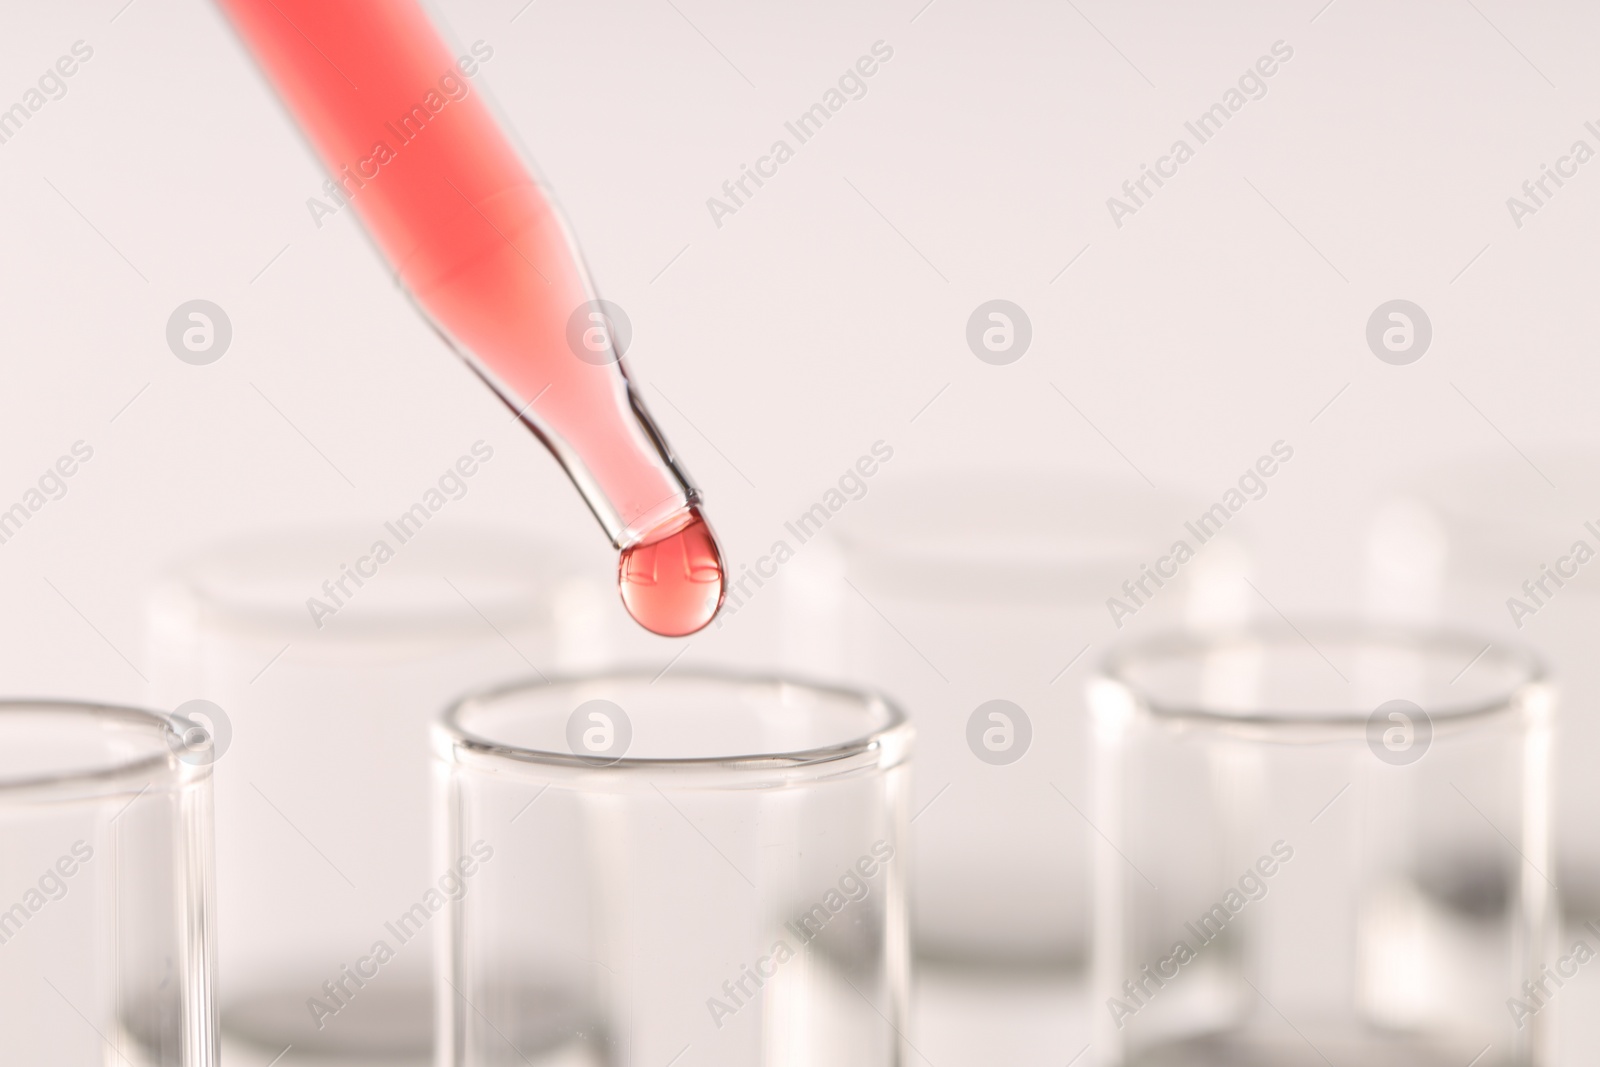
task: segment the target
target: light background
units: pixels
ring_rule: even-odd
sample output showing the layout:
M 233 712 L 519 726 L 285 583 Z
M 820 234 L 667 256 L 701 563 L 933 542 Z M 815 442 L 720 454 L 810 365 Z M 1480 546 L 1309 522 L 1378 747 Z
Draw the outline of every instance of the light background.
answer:
M 1117 5 L 1101 2 L 739 4 L 706 0 L 446 0 L 437 7 L 461 45 L 481 38 L 496 50 L 477 80 L 511 122 L 570 217 L 602 294 L 627 308 L 636 329 L 630 361 L 658 418 L 703 487 L 732 560 L 751 560 L 877 438 L 895 444 L 894 478 L 951 468 L 1074 469 L 1215 500 L 1276 439 L 1292 442 L 1296 457 L 1247 515 L 1258 586 L 1291 619 L 1362 610 L 1365 531 L 1378 505 L 1440 463 L 1496 463 L 1521 471 L 1520 499 L 1600 518 L 1600 501 L 1541 457 L 1595 446 L 1595 256 L 1600 160 L 1590 163 L 1519 229 L 1505 201 L 1578 139 L 1600 114 L 1600 78 L 1590 56 L 1600 12 L 1585 5 L 1477 0 Z M 95 456 L 0 552 L 0 690 L 143 700 L 142 596 L 159 568 L 214 537 L 325 519 L 377 522 L 404 508 L 479 436 L 498 456 L 444 521 L 512 523 L 572 539 L 600 571 L 612 565 L 599 531 L 550 460 L 417 317 L 347 212 L 317 228 L 305 206 L 324 176 L 217 12 L 199 0 L 14 5 L 0 19 L 0 105 L 8 105 L 79 38 L 95 55 L 0 153 L 0 299 L 8 348 L 0 399 L 0 505 L 9 505 L 80 438 Z M 705 204 L 880 39 L 894 59 L 738 213 L 716 226 Z M 1133 217 L 1115 226 L 1105 203 L 1281 39 L 1295 52 L 1251 102 Z M 219 302 L 233 320 L 233 348 L 211 367 L 180 364 L 162 336 L 172 308 L 196 296 Z M 963 337 L 973 307 L 998 296 L 1027 309 L 1035 339 L 1022 361 L 998 368 L 975 359 Z M 1410 367 L 1380 363 L 1363 340 L 1368 314 L 1394 297 L 1418 302 L 1433 322 L 1432 348 Z M 763 639 L 732 624 L 688 652 L 684 662 L 762 654 Z M 1509 638 L 1503 590 L 1479 605 Z
M 444 5 L 454 38 L 496 47 L 479 80 L 517 127 L 572 220 L 602 292 L 628 308 L 638 335 L 630 359 L 667 430 L 707 493 L 734 560 L 750 556 L 877 437 L 895 441 L 900 472 L 946 466 L 1073 467 L 1214 497 L 1277 438 L 1293 442 L 1297 462 L 1250 513 L 1264 585 L 1285 613 L 1359 608 L 1362 531 L 1375 502 L 1442 459 L 1593 442 L 1589 230 L 1598 204 L 1587 167 L 1519 232 L 1504 202 L 1584 131 L 1593 73 L 1581 46 L 1598 16 L 1577 5 L 1518 8 L 1460 3 L 1209 6 L 1002 4 L 748 6 L 458 2 Z M 323 176 L 229 31 L 206 3 L 40 5 L 8 13 L 0 50 L 8 103 L 78 38 L 96 55 L 0 154 L 9 228 L 0 256 L 10 357 L 0 407 L 0 495 L 10 502 L 80 437 L 96 457 L 4 550 L 6 689 L 137 698 L 141 679 L 84 622 L 134 659 L 141 588 L 158 565 L 219 534 L 299 520 L 381 517 L 407 502 L 474 439 L 491 432 L 506 458 L 450 518 L 505 520 L 588 536 L 589 519 L 536 443 L 523 437 L 406 303 L 347 213 L 315 227 L 305 205 Z M 895 59 L 742 210 L 716 227 L 704 203 L 881 38 Z M 1280 38 L 1295 56 L 1147 207 L 1117 229 L 1104 204 Z M 220 302 L 235 324 L 232 351 L 209 368 L 179 364 L 162 340 L 167 314 L 195 295 Z M 962 340 L 967 314 L 995 295 L 1021 303 L 1035 324 L 1032 351 L 1009 368 L 979 363 Z M 1379 363 L 1362 341 L 1368 313 L 1395 296 L 1421 303 L 1435 326 L 1431 351 L 1408 368 Z

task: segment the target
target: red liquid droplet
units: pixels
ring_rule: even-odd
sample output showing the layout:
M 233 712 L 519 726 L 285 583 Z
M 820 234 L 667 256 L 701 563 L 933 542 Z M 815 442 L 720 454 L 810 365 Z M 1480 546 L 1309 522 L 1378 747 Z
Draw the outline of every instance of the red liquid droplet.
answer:
M 641 625 L 658 635 L 676 637 L 689 635 L 703 628 L 714 618 L 724 596 L 724 573 L 716 540 L 697 509 L 691 509 L 649 534 L 644 541 L 623 551 L 619 565 L 619 587 L 623 602 L 630 615 Z

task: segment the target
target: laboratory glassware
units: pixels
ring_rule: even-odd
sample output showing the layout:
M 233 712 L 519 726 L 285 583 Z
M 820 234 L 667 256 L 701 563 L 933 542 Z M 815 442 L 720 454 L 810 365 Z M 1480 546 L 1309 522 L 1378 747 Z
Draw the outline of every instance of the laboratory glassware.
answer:
M 621 555 L 617 575 L 623 602 L 642 626 L 668 636 L 683 636 L 707 625 L 722 600 L 723 576 L 719 551 L 701 510 L 701 497 L 654 422 L 623 362 L 629 328 L 615 306 L 598 298 L 566 224 L 531 169 L 499 126 L 473 79 L 494 48 L 484 41 L 454 56 L 416 0 L 217 0 L 312 144 L 329 174 L 327 193 L 338 205 L 351 205 L 425 318 L 556 457 Z
M 0 701 L 0 1059 L 7 1063 L 83 1067 L 133 1063 L 144 1067 L 213 1067 L 218 1061 L 213 987 L 215 968 L 211 881 L 211 778 L 216 746 L 202 722 L 123 707 L 41 700 Z
M 1094 1054 L 1101 1065 L 1229 1064 L 1508 1065 L 1539 1067 L 1550 1063 L 1550 1022 L 1576 965 L 1552 952 L 1556 906 L 1551 874 L 1549 774 L 1554 699 L 1539 665 L 1529 654 L 1485 640 L 1431 631 L 1305 625 L 1162 637 L 1113 653 L 1090 688 L 1096 740 Z
M 466 692 L 517 676 L 588 666 L 606 654 L 596 643 L 605 614 L 616 614 L 607 589 L 571 546 L 529 531 L 491 527 L 431 527 L 405 541 L 377 523 L 279 529 L 211 545 L 178 560 L 151 593 L 148 616 L 153 701 L 165 709 L 207 700 L 225 725 L 215 772 L 221 972 L 219 995 L 224 1041 L 242 1057 L 268 1061 L 292 1043 L 295 1057 L 425 1064 L 431 1054 L 431 939 L 414 939 L 331 1015 L 324 985 L 342 977 L 384 932 L 382 923 L 430 884 L 428 728 L 441 707 Z
M 874 696 L 780 680 L 676 669 L 517 685 L 468 699 L 452 708 L 435 730 L 440 887 L 438 975 L 439 1065 L 670 1062 L 682 1054 L 697 1064 L 885 1065 L 905 1063 L 908 966 L 905 831 L 911 728 L 891 705 Z
M 811 541 L 789 567 L 815 571 L 789 595 L 806 646 L 796 656 L 809 669 L 894 694 L 910 711 L 919 728 L 911 895 L 919 964 L 989 976 L 999 968 L 1072 980 L 1086 964 L 1090 926 L 1088 733 L 1082 681 L 1111 642 L 1170 625 L 1238 621 L 1249 608 L 1245 555 L 1235 530 L 1213 531 L 1205 544 L 1183 527 L 1205 508 L 1144 486 L 1066 472 L 1019 474 L 948 472 L 883 479 Z M 1180 537 L 1190 547 L 1180 564 L 1172 549 Z

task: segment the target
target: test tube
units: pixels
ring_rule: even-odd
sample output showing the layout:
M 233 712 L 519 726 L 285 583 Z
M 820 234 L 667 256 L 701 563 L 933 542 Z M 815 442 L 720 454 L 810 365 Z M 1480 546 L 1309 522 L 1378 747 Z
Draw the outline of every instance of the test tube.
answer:
M 0 1059 L 8 1064 L 77 1067 L 134 1064 L 144 1067 L 212 1067 L 217 1061 L 211 892 L 211 737 L 198 725 L 131 708 L 48 701 L 0 701 Z
M 1064 472 L 1023 477 L 948 472 L 936 478 L 908 475 L 874 485 L 791 565 L 818 571 L 795 589 L 789 614 L 799 620 L 797 663 L 893 694 L 910 708 L 920 726 L 912 891 L 918 963 L 925 976 L 963 980 L 1009 974 L 1066 983 L 1080 977 L 1088 958 L 1092 830 L 1082 816 L 1088 809 L 1088 737 L 1082 682 L 1113 641 L 1177 625 L 1237 620 L 1248 609 L 1244 551 L 1228 529 L 1201 543 L 1183 523 L 1205 509 L 1148 487 Z M 1191 550 L 1179 564 L 1171 549 L 1181 537 Z M 818 647 L 837 635 L 837 648 Z
M 1094 1052 L 1102 1066 L 1246 1063 L 1538 1067 L 1551 1063 L 1550 1024 L 1568 977 L 1555 969 L 1549 783 L 1553 696 L 1535 659 L 1513 648 L 1440 632 L 1309 626 L 1154 639 L 1112 655 L 1090 688 L 1097 749 L 1094 819 L 1097 832 Z
M 151 595 L 149 607 L 153 699 L 164 708 L 207 700 L 226 724 L 216 768 L 221 953 L 220 1010 L 227 1055 L 264 1064 L 292 1044 L 280 1067 L 309 1063 L 424 1064 L 431 1057 L 431 937 L 396 939 L 384 927 L 431 885 L 428 728 L 442 706 L 472 689 L 536 672 L 576 669 L 605 655 L 599 621 L 611 607 L 605 584 L 587 581 L 564 544 L 499 527 L 433 527 L 406 540 L 376 523 L 277 530 L 211 545 L 178 560 Z M 357 974 L 379 938 L 391 949 L 377 974 Z M 372 552 L 376 537 L 389 552 Z
M 437 999 L 440 1065 L 669 1063 L 874 1066 L 906 1063 L 907 940 L 904 842 L 911 728 L 895 708 L 875 696 L 778 680 L 676 670 L 514 686 L 466 700 L 449 711 L 435 730 L 440 902 Z

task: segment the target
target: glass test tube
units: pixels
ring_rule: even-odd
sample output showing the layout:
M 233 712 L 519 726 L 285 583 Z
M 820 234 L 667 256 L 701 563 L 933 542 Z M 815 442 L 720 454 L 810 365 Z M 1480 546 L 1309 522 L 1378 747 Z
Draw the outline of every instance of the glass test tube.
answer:
M 918 961 L 989 974 L 998 966 L 1075 974 L 1088 960 L 1091 830 L 1078 811 L 1088 811 L 1088 742 L 1081 680 L 1112 640 L 1185 623 L 1237 622 L 1247 610 L 1244 551 L 1226 530 L 1204 544 L 1183 529 L 1184 517 L 1204 510 L 1144 487 L 1066 474 L 1006 479 L 986 473 L 969 477 L 906 478 L 876 486 L 826 533 L 837 550 L 839 574 L 819 573 L 801 589 L 791 613 L 820 620 L 800 627 L 811 644 L 842 634 L 838 649 L 808 649 L 812 669 L 892 693 L 912 710 L 920 726 L 912 894 Z M 1170 549 L 1179 536 L 1197 551 L 1180 566 Z M 829 565 L 808 545 L 796 567 Z M 1167 577 L 1148 578 L 1149 567 L 1161 566 Z M 1111 596 L 1120 602 L 1116 617 L 1107 608 Z
M 0 1060 L 8 1064 L 86 1067 L 128 1063 L 142 1067 L 211 1067 L 218 1061 L 213 985 L 215 946 L 211 931 L 211 738 L 199 727 L 130 708 L 43 701 L 0 702 Z
M 160 707 L 209 700 L 227 718 L 229 735 L 216 767 L 221 954 L 220 1008 L 228 1054 L 266 1062 L 292 1043 L 285 1067 L 315 1056 L 317 1062 L 427 1063 L 431 1055 L 431 937 L 397 939 L 385 928 L 431 886 L 428 728 L 440 708 L 470 690 L 533 672 L 575 668 L 594 661 L 596 630 L 613 594 L 603 581 L 589 582 L 564 546 L 515 529 L 457 527 L 432 529 L 403 542 L 395 534 L 354 524 L 281 531 L 212 546 L 181 561 L 156 590 L 150 601 L 152 688 Z M 345 976 L 386 939 L 392 954 L 361 984 Z M 379 533 L 394 555 L 377 563 L 369 547 Z
M 435 728 L 439 871 L 451 884 L 436 981 L 440 1065 L 671 1063 L 887 1066 L 904 1062 L 908 970 L 904 842 L 911 728 L 893 707 L 874 697 L 774 680 L 676 671 L 518 686 L 467 699 Z
M 1098 830 L 1093 1020 L 1095 1053 L 1103 1065 L 1214 1064 L 1549 1065 L 1550 1019 L 1561 990 L 1546 970 L 1554 919 L 1549 816 L 1552 695 L 1532 657 L 1479 640 L 1442 634 L 1366 629 L 1310 628 L 1171 637 L 1114 654 L 1090 689 L 1097 748 L 1094 819 Z

